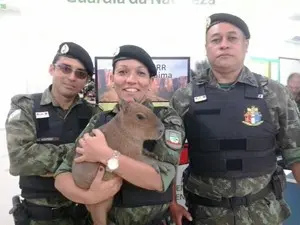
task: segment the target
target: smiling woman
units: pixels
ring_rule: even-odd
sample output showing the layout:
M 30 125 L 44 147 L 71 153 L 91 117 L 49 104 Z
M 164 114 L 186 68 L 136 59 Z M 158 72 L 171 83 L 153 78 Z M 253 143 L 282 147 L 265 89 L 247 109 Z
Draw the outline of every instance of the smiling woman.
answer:
M 123 60 L 119 60 L 114 62 L 115 66 L 113 67 L 115 68 L 112 77 L 111 75 L 111 80 L 118 96 L 122 96 L 123 99 L 127 101 L 133 101 L 135 97 L 139 101 L 143 101 L 146 97 L 147 92 L 151 85 L 154 78 L 151 78 L 147 69 L 142 63 L 134 59 L 125 59 Z

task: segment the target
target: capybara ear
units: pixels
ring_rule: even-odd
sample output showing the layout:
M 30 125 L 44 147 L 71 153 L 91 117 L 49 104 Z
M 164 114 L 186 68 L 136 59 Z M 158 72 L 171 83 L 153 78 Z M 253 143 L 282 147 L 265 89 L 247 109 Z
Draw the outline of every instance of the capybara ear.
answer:
M 122 111 L 126 113 L 128 110 L 130 102 L 127 101 L 121 98 L 120 101 L 120 105 L 119 103 L 120 107 L 120 111 Z

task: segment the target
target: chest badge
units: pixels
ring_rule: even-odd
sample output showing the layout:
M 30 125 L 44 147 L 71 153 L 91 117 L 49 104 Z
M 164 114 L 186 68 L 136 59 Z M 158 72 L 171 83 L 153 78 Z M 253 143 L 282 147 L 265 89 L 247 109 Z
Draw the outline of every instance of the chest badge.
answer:
M 195 103 L 200 102 L 207 100 L 207 96 L 205 95 L 200 95 L 202 96 L 198 96 L 194 97 L 194 101 Z
M 49 112 L 47 111 L 43 112 L 37 112 L 35 113 L 36 117 L 36 119 L 49 118 Z
M 254 106 L 249 107 L 251 108 L 247 108 L 247 110 L 245 114 L 244 115 L 244 121 L 241 121 L 245 124 L 249 126 L 258 126 L 264 122 L 262 119 L 262 115 L 258 108 Z

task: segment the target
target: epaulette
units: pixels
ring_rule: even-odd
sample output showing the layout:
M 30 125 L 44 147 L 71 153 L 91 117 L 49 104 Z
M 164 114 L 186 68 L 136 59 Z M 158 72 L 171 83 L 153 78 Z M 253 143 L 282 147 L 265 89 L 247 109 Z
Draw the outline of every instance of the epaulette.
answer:
M 17 103 L 24 99 L 32 100 L 31 95 L 27 94 L 16 94 L 18 95 L 14 95 L 11 99 L 11 102 Z

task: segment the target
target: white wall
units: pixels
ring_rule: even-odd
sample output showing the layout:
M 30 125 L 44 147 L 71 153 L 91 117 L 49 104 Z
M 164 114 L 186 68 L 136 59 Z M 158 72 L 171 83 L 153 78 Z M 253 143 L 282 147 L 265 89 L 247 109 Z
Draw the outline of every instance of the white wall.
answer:
M 216 0 L 216 5 L 200 5 L 184 4 L 190 1 L 177 0 L 177 4 L 164 6 L 160 5 L 121 5 L 70 3 L 66 0 L 23 0 L 18 2 L 22 13 L 18 15 L 0 14 L 0 42 L 1 46 L 0 55 L 0 73 L 10 82 L 1 82 L 1 94 L 3 101 L 3 109 L 0 114 L 0 127 L 3 127 L 4 122 L 10 97 L 14 94 L 18 93 L 43 91 L 52 80 L 48 73 L 48 67 L 60 43 L 64 41 L 73 41 L 82 45 L 94 56 L 112 55 L 118 45 L 130 43 L 140 45 L 146 49 L 152 56 L 192 56 L 192 65 L 197 60 L 205 58 L 204 42 L 206 17 L 212 13 L 219 12 L 229 12 L 240 16 L 248 23 L 252 36 L 250 43 L 249 56 L 278 58 L 279 56 L 294 57 L 300 53 L 300 46 L 284 44 L 283 40 L 289 30 L 293 29 L 282 22 L 293 9 L 298 8 L 299 4 L 296 0 L 254 0 L 250 1 L 230 0 Z M 7 90 L 11 82 L 14 86 Z
M 27 76 L 25 71 L 28 68 L 33 68 L 35 65 L 26 65 L 27 62 L 24 59 L 24 54 L 23 47 L 25 43 L 25 39 L 20 38 L 24 36 L 23 29 L 19 26 L 20 22 L 20 14 L 16 13 L 12 14 L 5 13 L 0 11 L 0 72 L 1 76 L 0 89 L 1 102 L 0 119 L 0 128 L 3 128 L 4 122 L 9 106 L 10 100 L 10 96 L 19 93 L 25 93 L 27 88 Z

